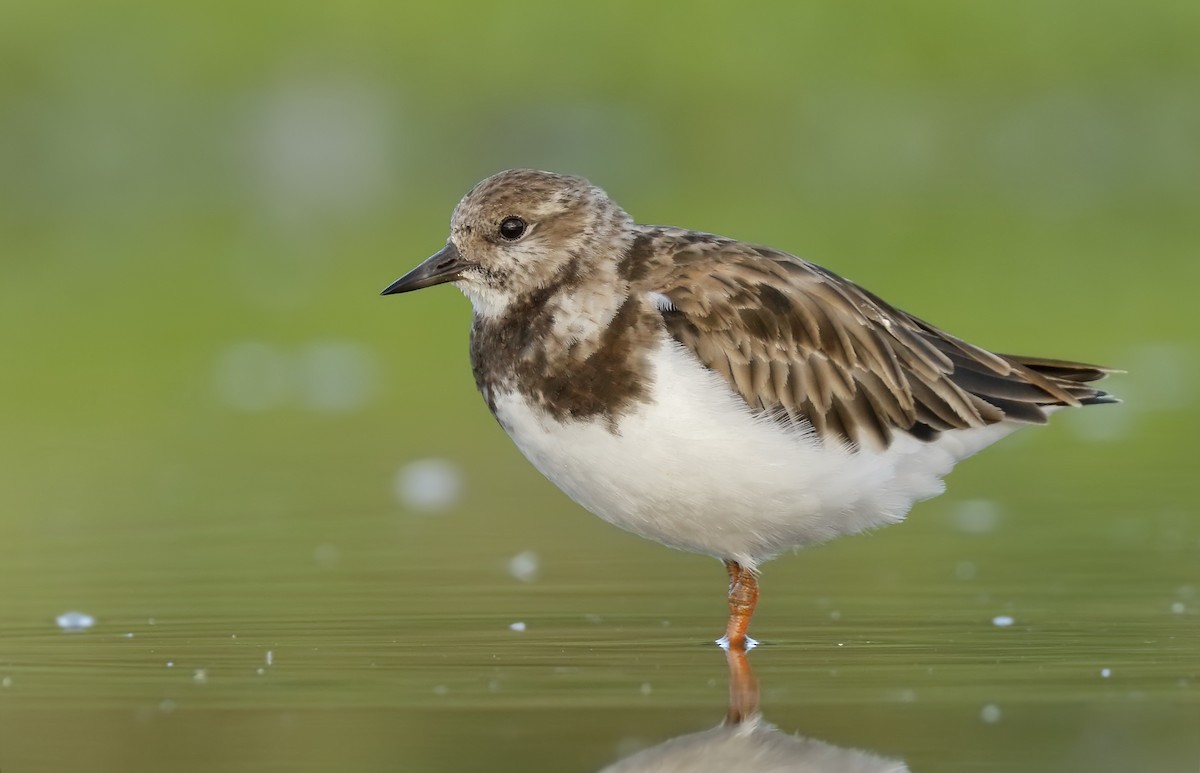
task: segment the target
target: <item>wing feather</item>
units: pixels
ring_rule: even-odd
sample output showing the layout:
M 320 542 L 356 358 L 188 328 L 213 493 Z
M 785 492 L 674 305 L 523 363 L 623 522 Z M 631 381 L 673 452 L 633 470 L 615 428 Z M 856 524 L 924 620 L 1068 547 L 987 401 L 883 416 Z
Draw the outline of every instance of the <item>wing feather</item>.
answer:
M 968 343 L 898 309 L 830 271 L 786 253 L 705 234 L 645 226 L 644 237 L 652 240 L 657 263 L 639 276 L 644 291 L 661 294 L 671 301 L 669 307 L 657 308 L 670 335 L 728 383 L 752 410 L 766 413 L 783 421 L 806 420 L 821 439 L 862 447 L 886 448 L 899 431 L 928 441 L 947 430 L 984 426 L 1001 421 L 1044 423 L 1047 406 L 1109 401 L 1108 395 L 1084 384 L 1112 372 L 1105 368 L 1071 362 L 999 355 Z

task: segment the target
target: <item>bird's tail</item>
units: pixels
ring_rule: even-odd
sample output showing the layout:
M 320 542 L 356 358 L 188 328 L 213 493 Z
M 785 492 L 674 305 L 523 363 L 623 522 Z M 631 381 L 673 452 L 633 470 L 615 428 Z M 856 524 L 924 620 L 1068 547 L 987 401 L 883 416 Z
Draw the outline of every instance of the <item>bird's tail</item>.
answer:
M 1124 372 L 1116 369 L 1090 364 L 1060 360 L 1014 355 L 1000 355 L 1005 358 L 1046 378 L 1077 401 L 1081 405 L 1120 403 L 1119 398 L 1087 384 L 1103 379 L 1111 374 Z

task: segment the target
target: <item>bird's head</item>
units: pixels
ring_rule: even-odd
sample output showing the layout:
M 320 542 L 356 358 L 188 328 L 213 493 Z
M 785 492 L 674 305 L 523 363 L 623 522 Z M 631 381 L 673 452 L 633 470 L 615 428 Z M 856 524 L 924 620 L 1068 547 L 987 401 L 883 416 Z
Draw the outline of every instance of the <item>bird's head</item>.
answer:
M 483 180 L 465 195 L 454 210 L 447 245 L 384 290 L 383 294 L 396 294 L 453 281 L 471 300 L 477 313 L 487 316 L 501 313 L 512 301 L 560 284 L 581 279 L 605 263 L 616 265 L 632 240 L 632 219 L 600 189 L 583 178 L 533 170 L 516 169 L 505 171 Z

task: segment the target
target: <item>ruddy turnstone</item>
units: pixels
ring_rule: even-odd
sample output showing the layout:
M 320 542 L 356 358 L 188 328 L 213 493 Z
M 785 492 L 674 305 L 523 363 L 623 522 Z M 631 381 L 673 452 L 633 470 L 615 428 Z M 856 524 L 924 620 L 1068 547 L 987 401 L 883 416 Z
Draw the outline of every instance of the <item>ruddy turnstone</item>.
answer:
M 452 281 L 473 303 L 470 356 L 476 384 L 496 419 L 534 466 L 579 504 L 610 523 L 670 546 L 722 559 L 729 574 L 729 618 L 722 644 L 739 650 L 752 645 L 745 633 L 758 598 L 758 566 L 782 552 L 902 520 L 914 503 L 941 493 L 952 465 L 1023 426 L 1043 423 L 1056 409 L 1116 401 L 1088 384 L 1112 371 L 1089 364 L 993 353 L 954 337 L 822 267 L 779 250 L 674 227 L 639 225 L 599 188 L 580 178 L 517 168 L 478 183 L 454 209 L 447 245 L 383 291 L 392 295 Z

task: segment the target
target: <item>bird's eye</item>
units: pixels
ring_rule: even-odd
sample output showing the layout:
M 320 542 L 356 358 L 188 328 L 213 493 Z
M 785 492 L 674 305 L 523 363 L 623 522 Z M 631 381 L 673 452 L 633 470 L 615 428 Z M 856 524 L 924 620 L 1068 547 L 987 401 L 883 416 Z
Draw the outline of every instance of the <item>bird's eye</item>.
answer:
M 508 217 L 501 222 L 499 229 L 499 233 L 502 238 L 509 241 L 515 241 L 521 238 L 526 231 L 527 225 L 525 221 L 518 217 Z

